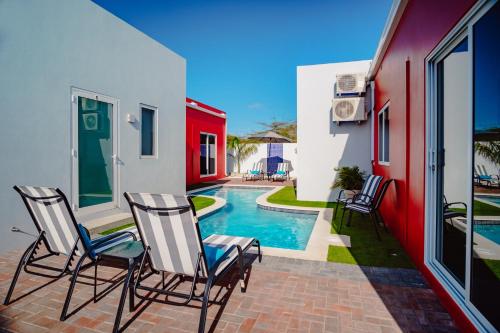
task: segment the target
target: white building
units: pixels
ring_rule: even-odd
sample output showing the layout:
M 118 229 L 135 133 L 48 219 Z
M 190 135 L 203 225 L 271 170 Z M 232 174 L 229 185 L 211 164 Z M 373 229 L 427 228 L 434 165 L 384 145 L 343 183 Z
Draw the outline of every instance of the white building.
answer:
M 18 194 L 12 189 L 12 185 L 32 185 L 58 187 L 64 191 L 79 216 L 120 209 L 128 210 L 122 192 L 129 191 L 185 193 L 185 92 L 186 60 L 88 0 L 0 1 L 0 109 L 2 113 L 0 151 L 2 157 L 0 179 L 0 251 L 23 247 L 31 238 L 10 233 L 11 226 L 17 226 L 28 231 L 34 231 L 34 227 Z
M 335 97 L 336 81 L 336 74 L 367 73 L 370 66 L 370 61 L 360 61 L 304 66 L 297 67 L 297 169 L 297 196 L 298 200 L 333 201 L 337 198 L 338 190 L 330 189 L 336 177 L 335 168 L 341 166 L 359 166 L 361 170 L 371 173 L 371 118 L 361 122 L 341 122 L 339 126 L 332 117 L 332 103 Z

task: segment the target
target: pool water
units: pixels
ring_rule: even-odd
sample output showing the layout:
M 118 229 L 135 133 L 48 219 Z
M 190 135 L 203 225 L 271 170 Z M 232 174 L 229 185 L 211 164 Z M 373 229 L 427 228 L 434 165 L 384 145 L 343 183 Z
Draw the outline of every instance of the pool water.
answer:
M 484 196 L 482 194 L 479 198 L 494 204 L 499 205 L 500 205 L 500 196 Z
M 474 224 L 474 231 L 487 238 L 499 245 L 500 245 L 500 224 Z
M 214 213 L 200 218 L 200 228 L 203 238 L 213 234 L 223 234 L 233 236 L 253 237 L 258 239 L 263 246 L 299 250 L 305 250 L 315 222 L 318 214 L 301 214 L 266 210 L 258 207 L 256 203 L 256 198 L 270 189 L 257 189 L 235 188 L 220 187 L 215 189 L 196 192 L 195 194 L 214 196 L 224 198 L 227 202 L 225 207 Z

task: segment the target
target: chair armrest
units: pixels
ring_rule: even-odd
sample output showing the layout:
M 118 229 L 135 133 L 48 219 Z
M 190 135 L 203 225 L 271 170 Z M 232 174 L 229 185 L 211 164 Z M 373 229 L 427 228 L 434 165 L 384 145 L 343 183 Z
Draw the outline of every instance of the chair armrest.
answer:
M 342 193 L 343 194 L 345 190 L 343 189 L 341 189 L 338 194 L 337 200 L 338 202 L 341 198 Z
M 447 209 L 451 206 L 456 205 L 462 205 L 465 209 L 466 210 L 467 210 L 467 206 L 466 203 L 462 202 L 453 202 L 446 204 L 444 207 L 445 211 Z
M 133 232 L 129 231 L 121 231 L 113 233 L 112 234 L 101 237 L 95 240 L 91 240 L 93 241 L 92 246 L 94 247 L 102 244 L 106 242 L 125 235 L 128 234 L 132 237 L 134 241 L 137 241 L 137 237 L 136 236 Z

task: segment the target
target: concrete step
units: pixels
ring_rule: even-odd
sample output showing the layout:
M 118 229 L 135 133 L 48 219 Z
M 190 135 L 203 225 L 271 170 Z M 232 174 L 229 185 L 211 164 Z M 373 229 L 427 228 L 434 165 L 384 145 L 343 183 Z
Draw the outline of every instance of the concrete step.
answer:
M 87 228 L 92 236 L 94 236 L 104 231 L 121 226 L 127 224 L 134 223 L 131 213 L 116 208 L 95 213 L 88 214 L 82 215 L 77 215 L 77 221 Z

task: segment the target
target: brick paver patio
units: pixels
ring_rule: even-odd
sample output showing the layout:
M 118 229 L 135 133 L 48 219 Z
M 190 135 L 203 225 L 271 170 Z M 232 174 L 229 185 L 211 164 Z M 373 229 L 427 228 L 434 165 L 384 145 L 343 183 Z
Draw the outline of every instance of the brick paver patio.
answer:
M 262 180 L 243 180 L 242 177 L 238 177 L 234 176 L 235 177 L 228 177 L 213 181 L 192 185 L 187 187 L 187 190 L 192 190 L 209 186 L 214 185 L 244 185 L 263 186 L 261 185 L 268 186 L 294 186 L 294 181 L 293 179 L 281 181 L 270 181 L 266 179 Z
M 247 292 L 241 294 L 237 278 L 228 278 L 223 287 L 217 287 L 212 290 L 211 298 L 222 299 L 222 305 L 212 305 L 209 310 L 207 328 L 214 332 L 379 332 L 455 332 L 456 328 L 448 313 L 441 306 L 436 296 L 416 270 L 402 269 L 371 268 L 339 264 L 264 256 L 262 264 L 255 262 L 251 271 Z M 121 287 L 120 285 L 96 303 L 92 302 L 93 289 L 90 283 L 94 269 L 88 269 L 77 286 L 70 310 L 76 312 L 63 323 L 58 320 L 69 283 L 68 275 L 35 291 L 29 292 L 52 280 L 22 273 L 14 294 L 15 301 L 9 306 L 0 305 L 0 332 L 111 332 Z M 125 332 L 196 332 L 199 318 L 199 302 L 192 301 L 191 307 L 156 304 L 141 304 L 132 315 L 125 308 L 122 326 Z M 0 296 L 3 300 L 21 252 L 13 252 L 0 258 Z M 124 272 L 119 269 L 100 267 L 99 279 L 121 278 Z M 108 284 L 103 281 L 98 290 L 104 290 Z M 226 293 L 230 293 L 229 302 L 224 302 Z

